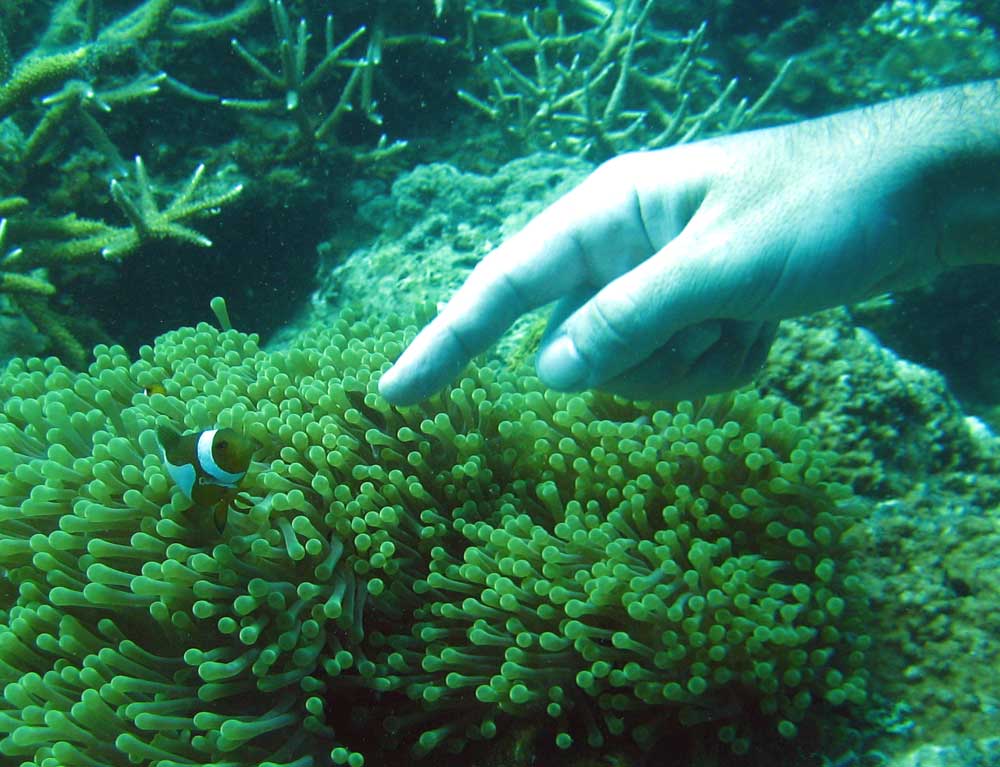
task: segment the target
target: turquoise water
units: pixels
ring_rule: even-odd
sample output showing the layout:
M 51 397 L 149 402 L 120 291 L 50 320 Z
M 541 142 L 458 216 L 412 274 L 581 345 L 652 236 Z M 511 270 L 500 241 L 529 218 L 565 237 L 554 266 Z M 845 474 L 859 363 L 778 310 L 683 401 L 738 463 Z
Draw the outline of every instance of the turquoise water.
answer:
M 623 0 L 363 2 L 232 0 L 14 0 L 0 4 L 0 356 L 8 366 L 0 383 L 0 565 L 8 583 L 0 603 L 0 764 L 286 764 L 569 764 L 986 765 L 996 763 L 997 543 L 1000 515 L 995 265 L 954 271 L 927 286 L 784 322 L 750 390 L 791 432 L 758 420 L 757 404 L 629 405 L 601 398 L 557 400 L 531 376 L 542 322 L 524 317 L 449 395 L 415 411 L 394 410 L 375 396 L 375 378 L 412 335 L 486 254 L 611 157 L 790 123 L 998 75 L 1000 6 L 993 2 L 675 3 Z M 739 474 L 697 474 L 707 506 L 747 490 L 757 454 L 793 475 L 780 540 L 808 533 L 810 562 L 766 548 L 737 523 L 723 531 L 692 501 L 705 540 L 777 562 L 758 597 L 788 601 L 788 625 L 815 606 L 809 641 L 767 628 L 765 649 L 725 665 L 744 641 L 738 622 L 698 626 L 681 574 L 650 566 L 649 546 L 685 512 L 683 482 L 643 465 L 642 450 L 712 452 L 729 422 L 740 422 Z M 162 474 L 152 426 L 168 418 L 193 431 L 259 421 L 261 453 L 218 541 L 207 537 Z M 597 530 L 634 493 L 656 499 L 654 528 L 623 521 L 592 562 L 558 521 L 578 506 L 583 529 Z M 434 502 L 366 489 L 393 469 L 442 492 Z M 558 543 L 506 548 L 514 507 Z M 307 451 L 317 446 L 365 460 L 319 481 Z M 159 335 L 202 322 L 260 336 L 236 341 L 202 328 L 197 341 Z M 346 348 L 314 369 L 288 349 Z M 460 537 L 469 520 L 496 528 L 495 538 Z M 838 567 L 828 594 L 818 571 L 825 555 Z M 794 450 L 815 455 L 822 493 Z M 640 597 L 666 600 L 661 626 Z M 348 312 L 362 324 L 325 337 Z M 228 320 L 208 310 L 213 296 L 225 297 Z

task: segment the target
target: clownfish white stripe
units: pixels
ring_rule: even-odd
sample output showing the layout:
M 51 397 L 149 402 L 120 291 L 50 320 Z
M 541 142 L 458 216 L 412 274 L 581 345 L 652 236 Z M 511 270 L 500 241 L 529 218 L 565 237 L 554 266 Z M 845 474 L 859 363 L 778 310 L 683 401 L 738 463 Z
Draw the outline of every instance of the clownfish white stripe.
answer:
M 212 454 L 214 440 L 218 430 L 211 429 L 204 431 L 199 435 L 197 445 L 197 460 L 203 472 L 211 478 L 213 484 L 225 487 L 236 487 L 244 476 L 245 472 L 237 473 L 227 472 L 217 465 Z

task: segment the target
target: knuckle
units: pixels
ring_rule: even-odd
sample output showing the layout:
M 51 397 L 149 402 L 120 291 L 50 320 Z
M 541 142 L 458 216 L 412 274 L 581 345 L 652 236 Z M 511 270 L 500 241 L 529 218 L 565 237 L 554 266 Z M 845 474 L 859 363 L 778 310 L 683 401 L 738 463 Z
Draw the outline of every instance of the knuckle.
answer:
M 590 178 L 596 183 L 618 185 L 629 185 L 636 169 L 640 158 L 639 153 L 632 152 L 616 156 L 605 161 L 595 169 Z

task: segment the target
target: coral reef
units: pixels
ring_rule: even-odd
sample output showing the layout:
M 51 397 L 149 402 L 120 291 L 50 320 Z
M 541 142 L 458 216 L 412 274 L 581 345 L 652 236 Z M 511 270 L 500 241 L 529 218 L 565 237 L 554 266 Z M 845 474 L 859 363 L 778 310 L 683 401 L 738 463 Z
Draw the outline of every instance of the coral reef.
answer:
M 3 261 L 8 267 L 21 268 L 43 265 L 62 265 L 99 256 L 105 259 L 120 259 L 152 240 L 173 240 L 199 247 L 209 247 L 212 243 L 208 238 L 188 226 L 189 220 L 216 215 L 220 207 L 234 200 L 244 189 L 239 184 L 217 192 L 204 193 L 200 188 L 205 169 L 203 165 L 197 167 L 185 187 L 161 210 L 157 204 L 155 191 L 140 157 L 135 157 L 133 178 L 125 181 L 112 180 L 109 193 L 131 225 L 127 227 L 114 227 L 99 221 L 83 220 L 71 215 L 60 219 L 21 217 L 15 221 L 11 229 L 28 243 Z M 125 185 L 135 188 L 131 195 Z
M 940 288 L 900 299 L 894 305 L 881 301 L 821 313 L 804 320 L 784 321 L 759 384 L 763 391 L 782 396 L 799 406 L 822 446 L 835 448 L 842 456 L 834 475 L 861 493 L 880 499 L 858 529 L 864 586 L 873 603 L 868 629 L 875 641 L 873 687 L 877 692 L 866 715 L 870 724 L 858 730 L 858 743 L 830 764 L 883 764 L 893 767 L 992 764 L 996 748 L 996 703 L 992 673 L 1000 648 L 995 640 L 997 563 L 996 542 L 1000 519 L 1000 440 L 979 421 L 966 415 L 940 373 L 907 360 L 882 345 L 872 333 L 853 324 L 860 320 L 897 340 L 903 323 L 936 333 L 929 306 L 922 324 L 900 310 L 922 302 L 932 303 L 936 316 L 947 293 Z M 945 330 L 934 336 L 946 351 L 956 338 Z M 979 361 L 988 370 L 990 359 Z
M 585 162 L 551 154 L 537 154 L 511 162 L 488 174 L 464 172 L 449 163 L 424 164 L 398 177 L 391 186 L 367 184 L 354 192 L 359 201 L 356 221 L 372 230 L 365 245 L 344 258 L 339 252 L 336 238 L 320 245 L 320 254 L 330 267 L 314 295 L 312 321 L 321 321 L 345 306 L 355 306 L 365 314 L 378 315 L 382 310 L 385 295 L 392 293 L 395 311 L 413 314 L 422 304 L 442 301 L 458 287 L 478 260 L 505 236 L 514 233 L 541 209 L 583 179 L 593 166 Z
M 392 17 L 363 3 L 337 14 L 355 31 L 334 45 L 332 19 L 326 19 L 327 47 L 313 65 L 306 16 L 317 16 L 310 3 L 296 3 L 292 14 L 280 0 L 230 0 L 226 2 L 149 0 L 113 4 L 78 0 L 47 0 L 28 6 L 3 9 L 4 33 L 0 46 L 0 214 L 9 221 L 9 243 L 22 249 L 21 259 L 8 259 L 3 270 L 20 273 L 43 264 L 56 293 L 34 301 L 51 321 L 40 325 L 52 350 L 74 365 L 84 363 L 77 351 L 93 337 L 76 338 L 77 318 L 93 314 L 85 284 L 107 280 L 114 272 L 100 262 L 102 256 L 120 257 L 138 249 L 159 256 L 149 243 L 168 237 L 183 250 L 204 246 L 208 240 L 188 229 L 186 218 L 222 210 L 228 221 L 236 191 L 252 175 L 267 184 L 253 193 L 254 205 L 282 210 L 304 185 L 315 198 L 329 195 L 316 189 L 333 161 L 348 175 L 398 152 L 405 144 L 367 135 L 356 123 L 356 116 L 382 131 L 378 108 L 407 89 L 391 85 L 385 72 L 401 58 L 400 51 L 442 45 L 445 39 L 421 32 L 419 23 L 434 24 L 432 13 L 418 10 Z M 326 117 L 291 141 L 278 126 L 289 119 L 301 129 L 326 104 L 327 92 L 343 72 L 348 81 Z M 175 172 L 154 181 L 125 158 L 144 157 L 153 169 L 211 167 L 215 172 L 195 172 L 202 185 L 197 191 Z M 258 82 L 246 83 L 245 64 L 279 94 L 258 93 Z M 185 202 L 160 211 L 154 199 L 167 194 Z M 266 122 L 235 115 L 235 110 L 267 111 Z M 245 92 L 251 86 L 248 98 L 226 100 L 209 92 Z M 227 252 L 242 251 L 238 243 L 226 239 Z M 195 278 L 199 270 L 181 267 L 177 272 Z M 396 24 L 411 25 L 403 34 L 395 33 Z M 304 15 L 297 27 L 292 20 L 299 10 Z M 227 45 L 235 34 L 244 42 Z M 203 66 L 215 56 L 220 65 Z M 263 26 L 270 9 L 271 29 Z M 263 62 L 280 62 L 274 71 Z
M 737 44 L 745 48 L 748 64 L 766 73 L 774 72 L 775 61 L 792 55 L 796 61 L 785 78 L 781 98 L 788 107 L 816 113 L 911 94 L 921 90 L 996 76 L 1000 71 L 996 30 L 961 0 L 894 0 L 880 4 L 862 18 L 844 17 L 845 11 L 833 6 L 797 7 L 796 13 L 766 32 L 746 35 Z
M 842 455 L 838 468 L 841 480 L 850 483 L 856 491 L 879 497 L 897 497 L 907 492 L 916 478 L 941 477 L 996 471 L 996 457 L 981 445 L 975 430 L 939 372 L 915 364 L 882 345 L 871 333 L 855 326 L 847 309 L 836 309 L 801 319 L 784 321 L 757 385 L 765 392 L 776 394 L 800 407 L 822 443 Z
M 870 591 L 879 619 L 879 639 L 895 651 L 887 653 L 881 673 L 884 691 L 906 703 L 907 729 L 900 733 L 913 743 L 950 739 L 957 733 L 995 735 L 997 666 L 1000 650 L 994 640 L 1000 615 L 998 609 L 996 549 L 1000 538 L 1000 482 L 985 476 L 978 489 L 958 483 L 919 483 L 903 497 L 879 504 L 873 513 L 873 550 Z M 964 657 L 975 659 L 972 663 L 955 662 Z
M 528 738 L 579 751 L 625 736 L 640 749 L 689 732 L 744 753 L 761 717 L 774 738 L 792 738 L 826 708 L 866 700 L 864 602 L 845 532 L 855 519 L 844 487 L 828 480 L 833 455 L 818 449 L 794 410 L 749 392 L 665 411 L 593 395 L 556 395 L 533 379 L 475 365 L 462 380 L 421 407 L 394 409 L 375 394 L 378 375 L 415 330 L 392 323 L 367 323 L 347 314 L 329 328 L 308 333 L 284 352 L 264 353 L 253 336 L 203 325 L 168 333 L 132 361 L 118 348 L 99 347 L 86 373 L 73 373 L 53 359 L 14 362 L 0 380 L 0 550 L 4 571 L 0 719 L 0 752 L 25 764 L 315 764 L 386 764 L 397 745 L 419 755 L 501 737 L 526 716 L 542 726 Z M 251 466 L 223 535 L 169 483 L 153 432 L 163 421 L 198 430 L 215 425 L 240 429 L 265 446 Z M 382 746 L 366 742 L 358 730 L 383 730 Z
M 361 316 L 381 316 L 387 294 L 400 312 L 445 295 L 485 251 L 606 156 L 819 112 L 996 72 L 995 7 L 966 1 L 803 6 L 634 2 L 441 0 L 412 3 L 338 2 L 334 8 L 308 0 L 43 0 L 0 5 L 0 316 L 3 342 L 62 357 L 14 361 L 0 380 L 0 681 L 0 761 L 39 765 L 403 763 L 425 752 L 444 763 L 489 743 L 489 763 L 527 764 L 562 748 L 566 763 L 593 765 L 597 756 L 621 764 L 662 737 L 718 749 L 720 762 L 772 736 L 788 750 L 811 745 L 813 731 L 841 702 L 871 702 L 871 686 L 891 696 L 898 719 L 883 727 L 888 749 L 963 732 L 980 740 L 996 724 L 986 665 L 994 658 L 995 438 L 963 414 L 941 377 L 893 355 L 839 314 L 786 324 L 762 384 L 768 397 L 750 393 L 667 409 L 543 391 L 530 375 L 481 364 L 423 408 L 392 410 L 374 394 L 374 381 L 413 330 L 330 311 L 357 301 Z M 258 311 L 272 292 L 291 305 L 286 274 L 311 282 L 313 244 L 326 236 L 315 317 L 330 324 L 268 354 L 253 336 L 201 326 L 171 333 L 136 356 L 90 342 L 105 335 L 82 326 L 103 280 L 117 301 L 160 299 L 201 302 L 197 290 L 237 294 Z M 152 434 L 163 420 L 193 429 L 232 424 L 264 443 L 222 536 L 169 485 Z M 857 518 L 838 481 L 879 500 L 876 514 L 843 534 Z M 531 318 L 504 350 L 517 361 L 530 351 Z M 970 334 L 955 366 L 982 355 Z M 535 146 L 561 153 L 509 160 Z M 863 661 L 875 655 L 874 685 Z M 992 392 L 984 372 L 975 393 Z
M 649 17 L 655 3 L 629 0 L 608 6 L 606 15 L 579 29 L 570 29 L 562 15 L 538 9 L 520 18 L 518 36 L 495 47 L 486 56 L 480 77 L 488 78 L 484 97 L 460 89 L 459 97 L 488 116 L 522 147 L 561 152 L 598 161 L 638 147 L 650 149 L 742 129 L 756 123 L 786 74 L 787 64 L 780 67 L 773 81 L 752 104 L 746 99 L 734 100 L 737 78 L 724 82 L 704 54 L 706 24 L 685 35 L 657 29 Z M 772 123 L 788 117 L 770 114 L 766 119 Z
M 1000 342 L 1000 323 L 993 309 L 992 286 L 1000 273 L 996 266 L 976 266 L 942 275 L 931 285 L 894 296 L 890 300 L 861 305 L 851 310 L 855 321 L 871 329 L 888 345 L 906 357 L 941 371 L 950 389 L 962 404 L 963 409 L 984 419 L 995 432 L 1000 432 L 1000 363 L 994 355 L 982 354 L 983 349 L 995 348 Z
M 198 204 L 159 213 L 152 204 L 154 188 L 140 168 L 132 177 L 118 147 L 120 130 L 108 131 L 108 114 L 120 115 L 158 95 L 166 75 L 149 69 L 149 62 L 135 52 L 154 38 L 172 37 L 190 42 L 200 29 L 171 26 L 177 0 L 145 0 L 115 14 L 105 13 L 102 4 L 65 0 L 53 3 L 37 3 L 22 21 L 26 26 L 37 19 L 42 32 L 27 49 L 21 35 L 29 32 L 12 22 L 4 42 L 11 61 L 0 88 L 0 118 L 6 118 L 1 162 L 8 205 L 4 205 L 11 242 L 20 248 L 4 259 L 4 268 L 28 280 L 26 272 L 40 265 L 50 267 L 47 277 L 54 290 L 15 303 L 48 339 L 50 347 L 75 367 L 84 365 L 85 355 L 77 333 L 82 324 L 74 316 L 78 308 L 62 294 L 67 263 L 129 253 L 151 237 L 180 235 L 179 219 L 205 213 L 232 199 L 232 191 L 209 195 Z M 51 166 L 76 162 L 89 152 L 87 202 L 75 198 L 76 209 L 62 209 L 63 177 L 54 181 L 48 175 Z M 125 229 L 80 215 L 96 196 L 110 197 L 122 209 L 132 226 Z M 261 0 L 248 0 L 237 5 L 242 14 L 214 17 L 221 35 L 251 13 Z M 134 204 L 123 189 L 137 183 L 140 203 Z M 12 47 L 24 52 L 14 59 Z M 77 135 L 90 147 L 79 147 Z M 103 189 L 95 188 L 98 178 Z
M 382 117 L 377 111 L 373 87 L 374 72 L 385 50 L 400 45 L 419 43 L 434 45 L 444 44 L 444 39 L 422 35 L 385 37 L 384 29 L 377 29 L 369 41 L 363 58 L 352 59 L 345 56 L 366 33 L 366 27 L 360 26 L 339 42 L 335 41 L 333 15 L 326 15 L 324 33 L 325 45 L 322 58 L 307 72 L 310 37 L 305 19 L 301 19 L 294 32 L 287 12 L 281 0 L 270 0 L 269 4 L 278 44 L 280 70 L 271 69 L 238 41 L 233 39 L 233 49 L 255 73 L 276 91 L 275 97 L 252 99 L 224 98 L 219 100 L 223 106 L 258 113 L 282 115 L 293 119 L 297 127 L 296 150 L 309 150 L 332 135 L 357 102 L 361 112 L 375 125 L 381 125 Z M 330 90 L 329 81 L 338 70 L 349 72 L 340 85 L 340 93 L 324 114 L 316 114 L 317 92 Z M 365 153 L 365 160 L 372 161 L 382 159 L 405 148 L 407 142 L 397 141 L 389 145 L 383 133 L 376 148 Z M 361 161 L 361 154 L 356 154 L 355 159 Z
M 212 272 L 227 284 L 190 291 L 191 311 L 219 289 L 256 307 L 262 299 L 243 274 L 277 285 L 286 282 L 282 262 L 268 255 L 290 245 L 305 256 L 290 291 L 295 299 L 307 293 L 316 245 L 326 236 L 321 208 L 340 229 L 353 214 L 349 190 L 359 178 L 391 178 L 419 158 L 486 171 L 534 147 L 596 161 L 622 151 L 654 147 L 763 124 L 996 71 L 992 17 L 977 20 L 978 5 L 894 1 L 865 16 L 839 7 L 800 13 L 774 3 L 742 16 L 735 5 L 659 4 L 641 0 L 557 2 L 462 0 L 403 4 L 344 2 L 334 8 L 308 0 L 132 0 L 114 3 L 78 0 L 43 0 L 0 7 L 0 214 L 10 221 L 10 240 L 32 258 L 5 265 L 7 273 L 43 263 L 55 294 L 34 299 L 51 321 L 45 325 L 50 349 L 69 361 L 106 334 L 80 333 L 82 318 L 114 315 L 113 280 L 122 285 L 142 272 L 100 263 L 108 239 L 113 253 L 140 248 L 150 262 L 145 289 L 166 278 L 197 285 L 203 273 L 183 258 L 168 264 L 155 244 L 125 189 L 142 184 L 131 163 L 139 155 L 160 175 L 148 185 L 155 196 L 184 194 L 187 173 L 205 164 L 205 199 L 225 202 L 213 236 L 220 261 L 255 256 L 245 267 Z M 293 313 L 275 298 L 268 303 L 266 331 Z M 173 244 L 185 253 L 202 241 L 189 236 Z M 167 302 L 150 315 L 184 316 Z M 127 339 L 133 348 L 155 332 L 148 328 Z M 236 205 L 227 193 L 243 183 L 248 189 Z M 65 252 L 77 255 L 69 266 L 60 263 Z M 125 331 L 115 320 L 112 337 Z

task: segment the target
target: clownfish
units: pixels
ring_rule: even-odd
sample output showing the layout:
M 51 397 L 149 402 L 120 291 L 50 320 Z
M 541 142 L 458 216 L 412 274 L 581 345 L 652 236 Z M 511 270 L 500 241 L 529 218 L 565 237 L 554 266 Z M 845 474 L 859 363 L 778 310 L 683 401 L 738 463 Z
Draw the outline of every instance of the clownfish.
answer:
M 197 506 L 206 509 L 212 508 L 215 527 L 221 533 L 225 526 L 228 509 L 238 492 L 254 453 L 262 447 L 259 443 L 230 428 L 204 430 L 196 433 L 181 434 L 169 425 L 157 428 L 157 435 L 165 468 L 182 493 Z
M 143 394 L 148 397 L 150 397 L 154 394 L 166 395 L 166 388 L 161 383 L 153 383 L 143 388 Z

